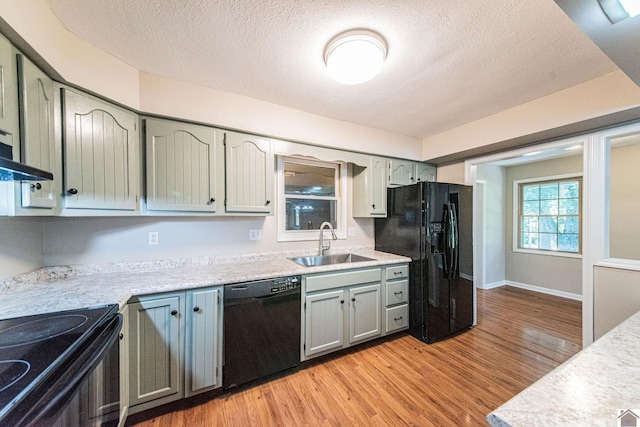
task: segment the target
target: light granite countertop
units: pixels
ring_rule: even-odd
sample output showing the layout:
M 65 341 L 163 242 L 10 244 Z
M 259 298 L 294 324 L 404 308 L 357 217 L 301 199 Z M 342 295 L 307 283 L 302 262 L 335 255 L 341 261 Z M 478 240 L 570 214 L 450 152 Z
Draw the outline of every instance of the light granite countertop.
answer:
M 406 257 L 375 251 L 371 248 L 357 247 L 348 251 L 371 258 L 371 261 L 315 267 L 303 267 L 287 258 L 298 256 L 313 255 L 304 251 L 194 258 L 190 259 L 133 262 L 99 265 L 84 265 L 47 267 L 0 283 L 0 319 L 110 304 L 118 304 L 122 308 L 132 296 L 136 296 L 280 277 L 385 265 L 412 261 Z
M 595 426 L 617 426 L 619 416 L 627 410 L 631 410 L 635 416 L 640 416 L 640 328 L 640 312 L 634 315 L 535 383 L 511 399 L 487 416 L 488 423 L 495 427 Z

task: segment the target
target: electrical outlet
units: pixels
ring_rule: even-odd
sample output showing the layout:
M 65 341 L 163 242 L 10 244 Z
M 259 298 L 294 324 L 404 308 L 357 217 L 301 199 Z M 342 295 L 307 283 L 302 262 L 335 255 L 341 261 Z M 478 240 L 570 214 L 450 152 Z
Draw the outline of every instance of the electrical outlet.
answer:
M 348 227 L 348 236 L 356 236 L 356 228 L 354 227 Z
M 159 233 L 157 232 L 149 232 L 148 235 L 148 244 L 151 245 L 158 245 L 159 241 Z
M 251 229 L 253 230 L 249 230 L 249 240 L 253 241 L 257 240 L 261 240 L 261 230 L 259 229 Z

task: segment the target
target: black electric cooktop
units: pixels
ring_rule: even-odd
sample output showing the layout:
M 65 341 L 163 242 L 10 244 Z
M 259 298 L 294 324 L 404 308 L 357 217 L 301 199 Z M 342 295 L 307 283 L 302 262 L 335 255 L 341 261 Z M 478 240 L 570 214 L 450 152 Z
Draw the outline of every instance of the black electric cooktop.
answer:
M 27 407 L 33 399 L 47 387 L 60 371 L 73 361 L 74 357 L 116 314 L 118 310 L 117 304 L 97 307 L 0 320 L 0 425 L 4 425 L 2 420 L 14 411 L 20 411 L 22 406 Z

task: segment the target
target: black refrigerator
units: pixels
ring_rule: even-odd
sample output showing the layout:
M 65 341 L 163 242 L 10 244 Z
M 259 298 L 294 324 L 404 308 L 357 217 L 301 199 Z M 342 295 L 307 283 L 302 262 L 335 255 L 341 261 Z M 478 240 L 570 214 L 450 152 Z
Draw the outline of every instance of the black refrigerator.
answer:
M 472 225 L 473 192 L 470 186 L 444 183 L 423 182 L 412 185 L 387 189 L 387 218 L 375 218 L 375 250 L 411 257 L 409 276 L 409 333 L 424 342 L 431 343 L 454 335 L 471 327 L 474 319 L 474 308 Z

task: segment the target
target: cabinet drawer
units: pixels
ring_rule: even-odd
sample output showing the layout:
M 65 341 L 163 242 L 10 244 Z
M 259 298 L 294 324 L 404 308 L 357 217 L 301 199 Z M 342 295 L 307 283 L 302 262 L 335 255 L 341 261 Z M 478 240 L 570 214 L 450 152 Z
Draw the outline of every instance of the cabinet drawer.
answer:
M 386 280 L 391 280 L 404 278 L 408 277 L 408 264 L 393 266 L 386 268 Z
M 386 282 L 385 305 L 389 306 L 401 303 L 408 303 L 408 279 L 398 281 L 390 282 Z
M 386 308 L 385 333 L 389 333 L 397 330 L 406 329 L 408 326 L 408 304 L 404 304 L 406 305 L 402 305 L 390 308 Z
M 317 275 L 305 277 L 306 292 L 310 292 L 341 287 L 378 282 L 381 280 L 381 268 L 373 268 L 364 270 L 348 271 Z

